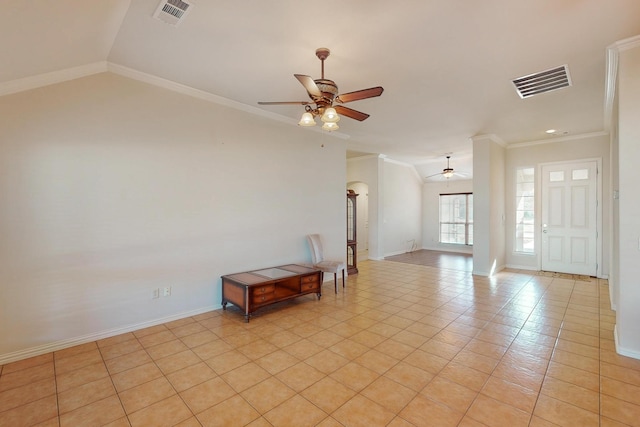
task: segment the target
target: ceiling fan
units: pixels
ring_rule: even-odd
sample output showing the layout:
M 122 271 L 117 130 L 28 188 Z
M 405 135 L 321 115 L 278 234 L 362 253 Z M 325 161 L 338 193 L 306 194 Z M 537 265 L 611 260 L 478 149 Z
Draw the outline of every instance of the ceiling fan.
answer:
M 465 177 L 467 176 L 467 174 L 454 171 L 454 169 L 450 167 L 450 155 L 446 155 L 447 160 L 447 164 L 446 168 L 443 169 L 443 171 L 438 173 L 427 176 L 426 175 L 425 179 L 433 178 L 431 177 L 441 176 L 448 180 L 449 179 L 454 176 Z
M 259 102 L 258 105 L 281 105 L 292 104 L 305 106 L 305 111 L 298 125 L 303 126 L 315 126 L 315 116 L 320 116 L 324 123 L 323 129 L 332 131 L 338 129 L 337 123 L 342 115 L 360 121 L 367 119 L 370 115 L 347 107 L 342 104 L 364 99 L 380 96 L 384 89 L 379 86 L 346 93 L 338 95 L 338 87 L 334 81 L 324 78 L 324 61 L 330 55 L 330 50 L 326 48 L 317 48 L 316 55 L 321 61 L 321 79 L 314 79 L 310 76 L 298 74 L 293 74 L 307 91 L 310 101 Z

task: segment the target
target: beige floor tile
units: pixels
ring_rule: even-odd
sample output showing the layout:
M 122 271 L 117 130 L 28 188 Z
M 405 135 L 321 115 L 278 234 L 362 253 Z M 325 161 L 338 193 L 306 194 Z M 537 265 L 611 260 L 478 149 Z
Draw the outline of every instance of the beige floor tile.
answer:
M 208 365 L 203 362 L 199 363 L 177 371 L 167 375 L 167 378 L 177 392 L 181 392 L 216 377 L 217 375 Z
M 602 394 L 622 400 L 636 405 L 640 405 L 640 387 L 627 383 L 606 377 L 601 377 L 601 388 Z
M 355 391 L 359 391 L 371 383 L 378 378 L 379 374 L 355 362 L 351 362 L 329 375 L 332 378 Z
M 112 380 L 117 391 L 122 392 L 142 384 L 163 377 L 162 373 L 155 363 L 150 362 L 111 376 Z
M 124 417 L 125 413 L 121 404 L 117 396 L 111 396 L 106 398 L 81 407 L 65 414 L 60 415 L 60 427 L 74 427 L 84 425 L 104 425 Z
M 405 386 L 417 392 L 419 391 L 431 381 L 434 376 L 427 371 L 418 368 L 405 362 L 400 362 L 384 374 L 385 377 Z
M 403 362 L 410 364 L 418 368 L 429 372 L 434 375 L 438 374 L 449 362 L 449 360 L 421 350 L 416 350 L 403 359 Z
M 442 427 L 457 426 L 464 414 L 454 410 L 440 403 L 433 401 L 422 395 L 418 395 L 401 411 L 399 415 L 406 420 L 412 423 L 416 426 L 423 426 L 426 420 L 432 425 Z
M 354 360 L 370 350 L 370 347 L 364 345 L 350 340 L 343 340 L 329 347 L 330 350 L 350 360 Z
M 188 348 L 178 339 L 174 339 L 155 345 L 145 347 L 147 352 L 153 360 L 157 361 L 158 360 L 169 356 L 178 353 L 188 350 Z
M 47 378 L 4 391 L 0 393 L 0 412 L 6 411 L 56 394 L 56 386 L 54 378 Z
M 564 381 L 551 377 L 547 377 L 544 381 L 540 393 L 571 404 L 581 408 L 595 413 L 599 413 L 599 396 L 598 392 L 592 391 Z
M 234 390 L 220 378 L 216 377 L 199 384 L 179 393 L 182 398 L 191 410 L 196 415 L 217 404 L 232 397 L 236 394 Z
M 50 395 L 38 400 L 34 400 L 11 409 L 0 411 L 0 425 L 9 427 L 18 426 L 30 426 L 45 422 L 56 417 L 56 427 L 58 421 L 57 417 L 58 413 L 57 399 L 55 395 Z
M 376 425 L 385 425 L 391 421 L 395 416 L 395 414 L 372 400 L 360 395 L 356 395 L 336 411 L 331 416 L 341 423 L 346 427 L 368 427 Z
M 113 345 L 105 346 L 100 347 L 100 352 L 102 356 L 105 361 L 121 356 L 141 350 L 142 350 L 141 344 L 135 339 L 131 339 Z
M 598 414 L 582 409 L 568 403 L 541 394 L 538 399 L 533 414 L 534 415 L 561 426 L 569 426 L 594 427 L 599 425 L 599 419 Z
M 303 339 L 292 344 L 283 347 L 283 349 L 298 359 L 303 360 L 316 354 L 325 349 L 322 348 L 322 347 L 306 339 Z
M 140 350 L 105 361 L 105 364 L 110 374 L 113 375 L 123 371 L 143 365 L 153 361 L 145 350 Z
M 197 422 L 194 423 L 193 415 L 182 400 L 177 396 L 172 396 L 157 402 L 138 411 L 129 415 L 129 419 L 131 423 L 131 427 L 145 427 L 150 426 L 159 427 L 180 426 L 184 427 L 191 426 L 198 426 Z
M 55 365 L 56 375 L 62 375 L 96 363 L 103 363 L 102 355 L 97 348 L 92 350 L 84 352 L 67 357 L 55 359 Z
M 299 362 L 299 360 L 284 350 L 279 349 L 258 359 L 254 362 L 267 371 L 271 374 L 274 375 L 282 371 L 291 367 Z
M 242 397 L 254 407 L 259 413 L 264 414 L 297 394 L 296 392 L 276 378 L 272 377 L 248 389 L 241 393 Z
M 58 399 L 59 413 L 62 414 L 69 412 L 83 406 L 116 394 L 116 391 L 110 378 L 105 378 L 89 383 L 83 385 L 58 394 Z
M 601 410 L 602 415 L 610 419 L 632 426 L 640 426 L 640 406 L 606 395 L 602 395 L 601 400 L 602 409 Z
M 53 363 L 49 362 L 50 363 L 41 364 L 5 374 L 0 376 L 0 393 L 4 391 L 8 390 L 49 378 L 53 378 L 55 374 Z
M 319 371 L 327 375 L 341 368 L 349 362 L 350 360 L 330 350 L 324 350 L 306 359 L 305 363 L 313 367 Z M 289 365 L 284 368 L 290 367 Z
M 524 427 L 528 426 L 531 414 L 504 403 L 481 394 L 473 403 L 467 413 L 468 416 L 489 426 L 494 427 Z
M 162 377 L 129 389 L 119 393 L 120 402 L 121 401 L 126 413 L 130 414 L 164 399 L 177 393 L 165 377 Z
M 360 392 L 362 395 L 379 404 L 396 414 L 403 408 L 417 395 L 416 391 L 409 388 L 385 377 L 380 377 Z
M 167 375 L 171 373 L 189 366 L 191 366 L 201 362 L 201 359 L 190 350 L 185 350 L 185 351 L 171 355 L 156 361 L 157 365 L 164 374 Z
M 272 375 L 255 363 L 250 362 L 220 376 L 228 384 L 237 392 L 239 393 L 261 382 Z
M 235 396 L 216 405 L 197 415 L 197 417 L 203 427 L 224 427 L 237 425 L 242 426 L 246 425 L 260 417 L 259 413 L 239 395 Z
M 204 331 L 190 335 L 179 338 L 188 348 L 192 349 L 196 347 L 200 346 L 218 339 L 216 335 L 208 330 L 204 330 Z
M 15 372 L 25 369 L 45 364 L 49 364 L 54 363 L 54 353 L 49 353 L 41 355 L 6 364 L 2 366 L 0 372 L 2 375 L 6 375 Z
M 313 426 L 317 424 L 328 416 L 326 413 L 300 395 L 295 395 L 280 405 L 265 414 L 264 417 L 275 427 L 300 426 Z
M 454 410 L 465 413 L 478 394 L 477 392 L 442 377 L 436 376 L 420 393 L 432 400 L 446 405 Z
M 331 413 L 341 406 L 355 395 L 356 392 L 330 377 L 325 377 L 304 390 L 300 394 L 327 413 Z
M 232 350 L 212 357 L 206 360 L 207 365 L 213 369 L 219 376 L 234 369 L 250 362 L 250 359 L 236 350 Z
M 438 375 L 477 392 L 480 391 L 489 377 L 489 375 L 485 373 L 469 367 L 454 361 L 451 361 Z
M 279 379 L 297 392 L 300 392 L 325 377 L 325 374 L 313 367 L 303 362 L 301 362 L 275 375 Z
M 487 380 L 481 392 L 483 394 L 494 399 L 530 413 L 533 411 L 538 396 L 538 392 L 521 386 L 498 377 L 492 376 Z
M 375 349 L 371 349 L 354 360 L 357 363 L 379 374 L 383 374 L 397 364 L 400 361 L 394 358 Z

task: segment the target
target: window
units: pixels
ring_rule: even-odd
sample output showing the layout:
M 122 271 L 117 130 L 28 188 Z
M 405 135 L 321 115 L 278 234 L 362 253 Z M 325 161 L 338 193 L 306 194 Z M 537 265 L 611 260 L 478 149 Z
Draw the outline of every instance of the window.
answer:
M 473 244 L 473 193 L 461 193 L 459 194 L 440 194 L 440 243 L 469 245 Z
M 516 212 L 515 235 L 515 252 L 526 253 L 534 253 L 535 246 L 534 241 L 535 228 L 534 225 L 534 176 L 534 168 L 520 168 L 516 170 Z M 558 179 L 564 179 L 564 177 L 558 177 Z

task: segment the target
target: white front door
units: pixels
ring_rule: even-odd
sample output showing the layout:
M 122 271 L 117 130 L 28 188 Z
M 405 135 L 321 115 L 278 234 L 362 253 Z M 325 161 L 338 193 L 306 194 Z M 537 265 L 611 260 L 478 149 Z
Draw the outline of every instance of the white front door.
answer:
M 596 276 L 597 270 L 597 161 L 543 165 L 542 170 L 542 270 L 547 271 Z

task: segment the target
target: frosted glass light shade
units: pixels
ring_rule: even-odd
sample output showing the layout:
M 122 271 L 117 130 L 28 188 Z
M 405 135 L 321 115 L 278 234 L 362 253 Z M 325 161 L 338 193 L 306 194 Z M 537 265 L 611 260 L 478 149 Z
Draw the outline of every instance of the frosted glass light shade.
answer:
M 335 109 L 331 107 L 330 107 L 325 110 L 325 111 L 321 118 L 322 121 L 326 123 L 337 123 L 340 119 L 340 118 Z
M 317 125 L 312 114 L 308 112 L 304 112 L 306 113 L 303 113 L 301 118 L 298 124 L 300 126 L 313 126 Z
M 334 122 L 327 122 L 323 124 L 322 129 L 328 131 L 334 131 L 339 129 L 339 126 Z

